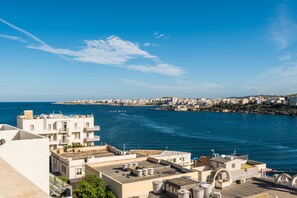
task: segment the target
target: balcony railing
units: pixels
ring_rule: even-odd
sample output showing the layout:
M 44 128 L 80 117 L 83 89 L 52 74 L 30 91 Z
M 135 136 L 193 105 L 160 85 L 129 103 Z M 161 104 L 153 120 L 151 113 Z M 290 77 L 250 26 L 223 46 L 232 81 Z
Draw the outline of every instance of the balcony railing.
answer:
M 72 195 L 72 187 L 65 182 L 60 179 L 54 175 L 50 173 L 49 176 L 49 188 L 51 193 L 49 194 L 54 195 L 55 195 L 60 197 L 62 193 L 63 193 L 66 188 L 68 188 L 71 192 Z
M 85 131 L 91 132 L 92 131 L 99 131 L 100 130 L 100 126 L 95 126 L 91 127 L 85 127 Z
M 68 133 L 69 132 L 69 128 L 61 128 L 60 130 L 59 128 L 59 133 Z
M 63 139 L 58 142 L 61 144 L 68 144 L 69 142 L 69 140 L 67 139 Z
M 93 136 L 95 137 L 84 138 L 85 141 L 88 142 L 100 141 L 100 136 Z
M 58 142 L 57 140 L 49 140 L 49 144 L 51 145 L 55 145 L 59 143 Z

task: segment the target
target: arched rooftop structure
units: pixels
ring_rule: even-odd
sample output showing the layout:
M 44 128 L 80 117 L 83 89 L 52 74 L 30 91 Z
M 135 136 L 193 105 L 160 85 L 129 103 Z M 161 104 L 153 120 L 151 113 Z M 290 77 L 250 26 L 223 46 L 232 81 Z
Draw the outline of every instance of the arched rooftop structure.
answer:
M 294 175 L 293 176 L 291 182 L 291 187 L 293 188 L 297 188 L 297 174 L 296 174 Z
M 292 179 L 292 178 L 289 174 L 285 173 L 282 173 L 278 175 L 275 182 L 277 184 L 287 184 L 291 183 Z
M 229 186 L 232 184 L 231 174 L 230 173 L 227 169 L 220 167 L 218 168 L 212 172 L 211 176 L 210 177 L 210 183 L 215 187 L 221 188 Z M 227 178 L 225 180 L 219 179 L 216 178 L 218 177 L 220 173 L 226 173 Z

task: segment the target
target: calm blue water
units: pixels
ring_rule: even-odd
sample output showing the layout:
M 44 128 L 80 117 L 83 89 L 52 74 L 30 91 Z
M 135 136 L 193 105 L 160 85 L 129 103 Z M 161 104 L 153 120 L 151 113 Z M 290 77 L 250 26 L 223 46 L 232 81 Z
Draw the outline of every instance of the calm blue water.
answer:
M 229 113 L 201 112 L 183 112 L 163 111 L 155 110 L 154 107 L 129 107 L 107 106 L 83 105 L 56 105 L 48 103 L 0 103 L 0 123 L 4 123 L 12 125 L 16 125 L 16 116 L 22 114 L 23 110 L 30 109 L 34 110 L 34 114 L 61 112 L 65 114 L 94 114 L 95 118 L 95 124 L 101 126 L 101 131 L 96 134 L 101 136 L 101 141 L 97 144 L 106 143 L 111 144 L 122 149 L 125 143 L 127 149 L 135 149 L 139 148 L 148 149 L 165 149 L 187 151 L 192 152 L 193 157 L 201 155 L 211 154 L 210 149 L 215 149 L 215 151 L 221 154 L 230 154 L 235 148 L 238 154 L 249 154 L 250 158 L 261 161 L 266 162 L 269 167 L 279 170 L 297 170 L 297 117 L 270 115 L 261 115 Z M 111 112 L 115 110 L 125 110 L 126 112 L 119 113 Z

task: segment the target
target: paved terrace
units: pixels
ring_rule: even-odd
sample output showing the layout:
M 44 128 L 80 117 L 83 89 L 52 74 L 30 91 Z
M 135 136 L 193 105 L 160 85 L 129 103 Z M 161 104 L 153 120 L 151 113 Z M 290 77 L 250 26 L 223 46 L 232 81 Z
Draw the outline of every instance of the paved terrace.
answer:
M 127 183 L 140 181 L 157 178 L 160 178 L 172 175 L 180 175 L 185 172 L 178 168 L 176 168 L 170 165 L 166 165 L 155 163 L 146 160 L 142 161 L 138 161 L 138 168 L 154 168 L 154 173 L 153 175 L 138 177 L 129 170 L 126 171 L 122 169 L 122 164 L 106 165 L 108 166 L 92 167 L 95 169 L 100 172 L 101 172 L 106 175 L 107 175 L 115 180 L 119 181 L 121 183 Z M 189 170 L 189 172 L 193 172 L 191 171 Z
M 93 147 L 88 147 L 84 148 L 84 147 L 72 149 L 68 149 L 68 152 L 62 152 L 61 150 L 59 154 L 56 150 L 55 152 L 58 156 L 59 155 L 63 158 L 67 159 L 68 158 L 72 158 L 72 160 L 84 159 L 84 158 L 88 157 L 92 157 L 99 158 L 104 157 L 115 156 L 116 154 L 108 150 L 106 146 L 97 146 Z
M 49 198 L 49 196 L 39 188 L 20 173 L 13 168 L 8 164 L 1 158 L 0 159 L 0 190 L 0 197 L 9 198 L 29 198 L 27 197 L 34 198 Z
M 267 193 L 268 193 L 269 197 L 275 197 L 275 195 L 279 198 L 296 198 L 297 196 L 297 191 L 285 187 L 279 186 L 269 182 L 263 181 L 259 179 L 254 179 L 256 180 L 248 181 L 243 184 L 233 184 L 229 187 L 222 190 L 215 189 L 215 191 L 218 191 L 222 193 L 222 197 L 225 198 L 240 198 L 247 197 L 258 194 Z

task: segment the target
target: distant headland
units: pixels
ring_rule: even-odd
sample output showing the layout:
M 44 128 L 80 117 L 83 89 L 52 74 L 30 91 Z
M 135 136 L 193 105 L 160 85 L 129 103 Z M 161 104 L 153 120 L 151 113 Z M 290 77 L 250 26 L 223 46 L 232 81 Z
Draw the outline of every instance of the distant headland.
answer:
M 217 98 L 191 98 L 169 97 L 165 97 L 144 99 L 114 99 L 92 100 L 77 100 L 60 102 L 56 102 L 55 104 L 72 105 L 102 105 L 125 106 L 157 106 L 157 109 L 161 110 L 184 111 L 200 111 L 223 112 L 235 112 L 244 113 L 265 114 L 288 115 L 297 116 L 297 94 L 290 95 L 280 95 L 276 96 L 266 95 L 262 95 L 239 97 Z

